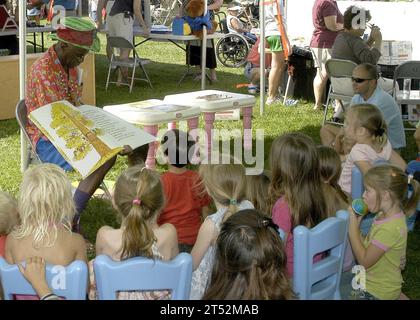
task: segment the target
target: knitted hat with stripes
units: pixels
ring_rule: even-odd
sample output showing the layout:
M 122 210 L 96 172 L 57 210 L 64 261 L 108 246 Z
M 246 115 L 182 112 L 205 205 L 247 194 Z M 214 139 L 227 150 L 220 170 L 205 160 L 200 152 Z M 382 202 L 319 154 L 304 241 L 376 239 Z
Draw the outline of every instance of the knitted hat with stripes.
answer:
M 60 27 L 58 28 L 56 33 L 51 34 L 50 39 L 57 41 L 65 42 L 81 48 L 96 52 L 100 52 L 100 41 L 97 35 L 97 31 L 96 27 L 93 23 L 88 20 L 78 17 L 68 17 L 60 19 Z

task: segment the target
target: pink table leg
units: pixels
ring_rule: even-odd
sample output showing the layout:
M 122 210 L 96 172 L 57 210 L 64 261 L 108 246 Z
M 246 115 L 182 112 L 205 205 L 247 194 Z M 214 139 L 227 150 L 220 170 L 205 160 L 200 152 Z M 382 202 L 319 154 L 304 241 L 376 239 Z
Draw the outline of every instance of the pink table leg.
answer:
M 212 130 L 214 126 L 213 124 L 215 119 L 215 113 L 213 112 L 204 112 L 205 128 L 206 133 L 207 137 L 207 158 L 210 163 L 211 158 L 212 138 Z
M 193 156 L 190 162 L 193 164 L 198 164 L 200 161 L 199 146 L 198 142 L 199 138 L 199 136 L 197 132 L 195 137 L 194 137 L 196 144 L 195 143 L 195 148 Z M 196 117 L 187 120 L 187 123 L 189 131 L 196 131 L 195 129 L 199 128 L 198 127 L 199 119 L 200 118 Z
M 168 130 L 176 129 L 177 128 L 177 124 L 174 120 L 173 122 L 168 123 Z
M 252 110 L 253 110 L 252 106 L 248 107 L 244 107 L 242 108 L 243 118 L 244 140 L 244 149 L 249 150 L 252 148 Z
M 152 142 L 149 144 L 149 148 L 146 161 L 146 167 L 152 169 L 154 169 L 156 164 L 155 156 L 156 150 L 156 142 Z M 144 130 L 150 134 L 156 137 L 158 132 L 158 125 L 144 125 Z

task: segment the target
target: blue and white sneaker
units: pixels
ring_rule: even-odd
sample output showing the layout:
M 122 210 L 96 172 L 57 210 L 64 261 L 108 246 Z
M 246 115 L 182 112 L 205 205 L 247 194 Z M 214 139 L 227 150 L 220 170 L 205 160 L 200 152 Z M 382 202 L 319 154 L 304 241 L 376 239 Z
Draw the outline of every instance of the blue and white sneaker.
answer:
M 290 107 L 294 106 L 298 104 L 298 100 L 290 99 L 286 99 L 285 104 L 284 102 L 284 106 L 289 107 Z
M 252 94 L 256 94 L 259 89 L 256 85 L 251 84 L 249 85 L 248 86 L 248 93 Z

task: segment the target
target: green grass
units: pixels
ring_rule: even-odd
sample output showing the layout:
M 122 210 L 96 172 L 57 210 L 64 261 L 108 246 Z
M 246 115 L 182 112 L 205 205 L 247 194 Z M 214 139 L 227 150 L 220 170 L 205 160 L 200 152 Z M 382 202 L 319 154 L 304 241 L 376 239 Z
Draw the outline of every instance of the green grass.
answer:
M 105 105 L 143 100 L 153 98 L 161 99 L 168 94 L 187 92 L 200 89 L 200 82 L 194 82 L 190 76 L 178 87 L 177 83 L 183 73 L 186 69 L 184 52 L 170 43 L 148 41 L 137 48 L 141 57 L 150 59 L 154 61 L 146 66 L 154 87 L 152 90 L 145 82 L 136 82 L 130 95 L 128 87 L 117 87 L 111 84 L 108 91 L 104 91 L 108 65 L 103 44 L 101 54 L 96 55 L 96 90 L 97 104 L 100 108 Z M 264 116 L 259 115 L 259 98 L 254 109 L 253 118 L 253 129 L 264 129 L 264 152 L 266 168 L 270 146 L 273 140 L 278 136 L 286 132 L 299 131 L 307 134 L 313 138 L 316 143 L 320 143 L 319 132 L 322 117 L 322 113 L 312 111 L 312 102 L 302 101 L 295 107 L 286 108 L 280 105 L 266 106 Z M 22 176 L 20 172 L 20 142 L 18 126 L 16 120 L 0 120 L 0 189 L 17 195 Z M 403 288 L 404 293 L 412 299 L 420 299 L 420 289 L 418 285 L 420 281 L 420 225 L 418 222 L 415 231 L 409 234 L 407 256 L 407 265 L 404 275 L 405 282 Z M 82 228 L 87 237 L 91 242 L 95 242 L 96 232 L 103 225 L 118 226 L 115 216 L 115 212 L 108 201 L 94 198 L 90 201 L 87 209 L 82 217 Z M 218 66 L 218 82 L 212 85 L 207 84 L 206 88 L 246 93 L 246 89 L 236 89 L 236 84 L 246 82 L 243 73 L 243 68 L 231 69 Z M 406 160 L 413 159 L 416 155 L 416 147 L 412 134 L 408 132 L 407 137 L 408 147 L 401 153 Z M 120 156 L 115 166 L 107 175 L 106 179 L 114 180 L 126 167 L 126 159 Z M 241 121 L 220 121 L 215 123 L 215 128 L 242 128 Z M 32 46 L 28 46 L 28 51 L 32 50 Z M 204 126 L 201 118 L 200 127 Z M 165 169 L 158 166 L 159 171 Z M 91 252 L 90 258 L 94 257 Z

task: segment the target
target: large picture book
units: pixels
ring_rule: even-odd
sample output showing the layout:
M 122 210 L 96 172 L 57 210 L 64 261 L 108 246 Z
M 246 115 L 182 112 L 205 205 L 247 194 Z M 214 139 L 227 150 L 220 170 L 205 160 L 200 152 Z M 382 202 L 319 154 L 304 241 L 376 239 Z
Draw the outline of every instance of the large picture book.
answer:
M 35 110 L 29 114 L 29 118 L 42 132 L 52 143 L 72 167 L 84 178 L 93 172 L 103 164 L 124 149 L 123 145 L 127 145 L 134 149 L 148 143 L 156 141 L 156 137 L 151 135 L 140 128 L 117 117 L 100 108 L 88 105 L 83 105 L 76 108 L 70 103 L 63 100 L 46 105 Z

